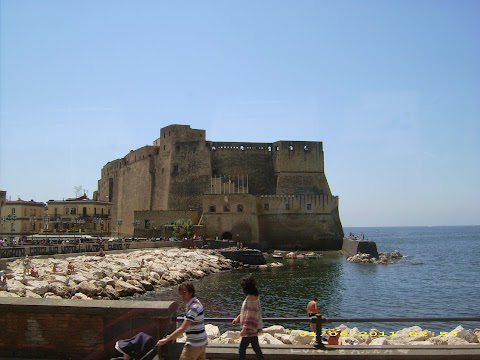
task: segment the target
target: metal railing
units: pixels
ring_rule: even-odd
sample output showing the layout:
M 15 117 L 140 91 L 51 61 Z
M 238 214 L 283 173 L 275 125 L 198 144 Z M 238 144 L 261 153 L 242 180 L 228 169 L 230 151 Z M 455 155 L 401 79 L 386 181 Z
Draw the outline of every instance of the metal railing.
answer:
M 400 318 L 328 318 L 319 314 L 319 315 L 313 317 L 289 318 L 262 318 L 264 323 L 310 323 L 312 320 L 315 321 L 315 348 L 323 348 L 325 347 L 322 341 L 322 324 L 331 323 L 409 323 L 432 322 L 480 322 L 480 317 L 432 317 Z M 220 322 L 231 323 L 234 318 L 205 318 L 204 323 L 211 323 Z M 177 317 L 177 322 L 181 322 L 185 319 L 182 317 Z

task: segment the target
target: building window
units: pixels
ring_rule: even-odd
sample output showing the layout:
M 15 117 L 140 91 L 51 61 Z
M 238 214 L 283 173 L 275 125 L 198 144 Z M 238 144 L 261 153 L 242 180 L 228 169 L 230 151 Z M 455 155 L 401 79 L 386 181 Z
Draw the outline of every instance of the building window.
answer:
M 264 205 L 264 210 L 269 210 L 269 205 L 270 204 L 266 203 Z
M 230 212 L 230 205 L 226 204 L 225 206 L 224 204 L 224 212 Z
M 237 207 L 237 212 L 243 212 L 243 204 L 238 204 Z
M 286 210 L 290 210 L 290 205 L 288 202 L 286 205 Z
M 311 210 L 311 204 L 307 204 L 307 210 Z
M 216 212 L 216 210 L 215 206 L 210 206 L 209 209 L 210 212 Z

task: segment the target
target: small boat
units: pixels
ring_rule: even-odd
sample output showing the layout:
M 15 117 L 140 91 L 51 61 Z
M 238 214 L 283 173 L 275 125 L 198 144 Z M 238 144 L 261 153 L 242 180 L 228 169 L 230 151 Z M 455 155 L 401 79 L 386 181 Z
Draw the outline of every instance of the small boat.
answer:
M 305 254 L 305 258 L 310 259 L 315 259 L 319 258 L 324 255 L 322 254 L 310 253 L 306 253 L 308 254 Z
M 283 255 L 279 253 L 274 253 L 272 256 L 273 258 L 278 259 L 283 259 Z

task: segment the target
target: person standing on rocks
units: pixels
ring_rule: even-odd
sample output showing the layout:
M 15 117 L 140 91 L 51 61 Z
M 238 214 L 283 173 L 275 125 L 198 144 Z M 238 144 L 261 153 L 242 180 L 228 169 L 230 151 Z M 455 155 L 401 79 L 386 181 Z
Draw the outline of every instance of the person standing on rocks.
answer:
M 263 324 L 259 296 L 259 292 L 257 288 L 255 279 L 250 275 L 242 278 L 240 284 L 246 296 L 241 308 L 241 313 L 231 322 L 234 326 L 238 324 L 242 326 L 240 333 L 242 337 L 239 347 L 239 360 L 246 360 L 246 348 L 251 344 L 253 349 L 255 352 L 258 360 L 264 360 L 263 354 L 259 345 L 258 334 L 263 328 Z
M 202 304 L 195 296 L 195 290 L 194 286 L 190 281 L 179 285 L 179 295 L 182 301 L 186 303 L 186 313 L 182 325 L 173 332 L 157 342 L 157 346 L 160 347 L 182 335 L 185 331 L 187 338 L 179 360 L 206 360 L 206 347 L 208 343 L 208 339 L 204 323 L 204 309 Z
M 24 258 L 22 263 L 24 271 L 24 275 L 28 275 L 30 274 L 31 264 L 31 260 L 27 254 L 25 258 Z

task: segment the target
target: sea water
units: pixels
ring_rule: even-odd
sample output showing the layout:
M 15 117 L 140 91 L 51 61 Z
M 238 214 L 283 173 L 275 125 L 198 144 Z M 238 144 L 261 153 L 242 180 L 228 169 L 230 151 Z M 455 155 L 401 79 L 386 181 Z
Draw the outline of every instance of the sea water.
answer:
M 261 269 L 245 268 L 210 275 L 195 282 L 198 297 L 204 304 L 207 317 L 235 317 L 239 312 L 244 296 L 239 285 L 240 277 L 251 273 L 256 279 L 260 291 L 263 317 L 306 317 L 306 305 L 313 296 L 318 297 L 319 311 L 328 318 L 480 317 L 480 279 L 479 275 L 480 253 L 480 226 L 453 226 L 449 227 L 386 227 L 344 228 L 345 234 L 353 233 L 358 236 L 362 234 L 367 238 L 376 242 L 379 252 L 389 252 L 398 249 L 404 257 L 388 265 L 353 263 L 337 252 L 326 252 L 318 259 L 288 259 L 280 260 L 285 266 Z M 346 323 L 350 327 L 356 326 L 367 332 L 373 327 L 386 333 L 414 325 L 433 331 L 452 331 L 458 324 L 471 329 L 480 326 L 479 322 L 427 323 L 416 322 L 412 323 Z M 135 300 L 178 300 L 177 287 L 146 293 Z M 288 324 L 281 324 L 290 328 L 308 328 L 308 324 Z M 226 330 L 227 324 L 220 325 L 222 330 Z

